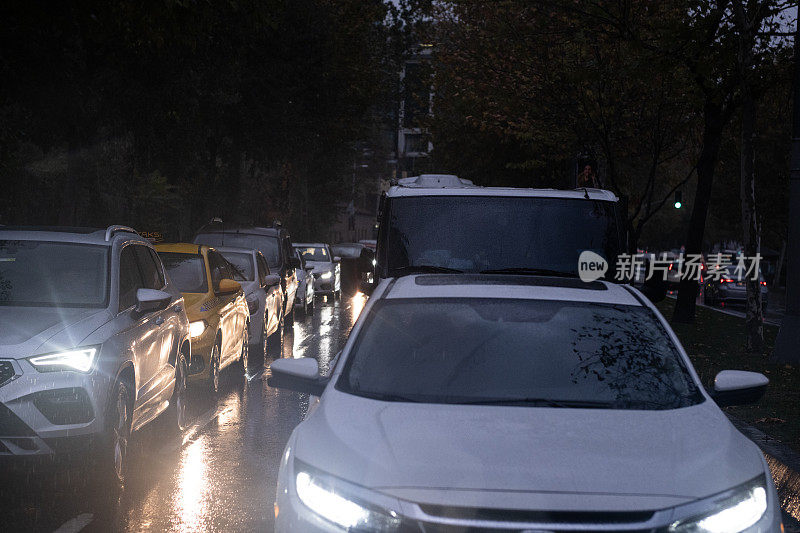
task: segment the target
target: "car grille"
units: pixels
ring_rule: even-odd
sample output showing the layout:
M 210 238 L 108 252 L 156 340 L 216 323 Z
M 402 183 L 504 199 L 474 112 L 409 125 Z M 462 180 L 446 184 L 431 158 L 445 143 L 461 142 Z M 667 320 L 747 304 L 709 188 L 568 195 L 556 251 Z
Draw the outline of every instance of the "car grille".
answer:
M 546 512 L 511 510 L 452 507 L 421 505 L 421 510 L 431 518 L 420 523 L 420 528 L 427 533 L 477 533 L 481 532 L 502 533 L 520 533 L 532 531 L 526 524 L 546 524 L 542 530 L 549 532 L 567 531 L 585 533 L 623 531 L 627 533 L 648 533 L 655 530 L 643 526 L 654 517 L 654 512 Z M 520 523 L 519 527 L 507 528 L 512 523 Z M 486 527 L 476 526 L 485 523 Z M 443 522 L 433 521 L 441 518 Z M 534 528 L 537 532 L 542 528 Z
M 11 380 L 14 377 L 15 373 L 14 367 L 10 361 L 0 361 L 0 386 Z
M 32 429 L 28 426 L 7 407 L 4 404 L 0 403 L 0 436 L 7 436 L 11 437 L 18 436 L 31 436 L 35 435 Z

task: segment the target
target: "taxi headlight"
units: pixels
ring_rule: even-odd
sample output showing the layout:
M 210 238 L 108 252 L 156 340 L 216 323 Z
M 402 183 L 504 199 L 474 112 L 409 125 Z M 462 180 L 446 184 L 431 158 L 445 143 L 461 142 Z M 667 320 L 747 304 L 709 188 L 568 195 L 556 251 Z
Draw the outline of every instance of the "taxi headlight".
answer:
M 669 533 L 737 533 L 745 530 L 757 523 L 767 510 L 767 491 L 764 476 L 760 476 L 759 478 L 734 489 L 717 500 L 711 499 L 712 507 L 704 514 L 675 522 L 669 528 Z
M 332 277 L 332 273 L 329 271 L 323 272 L 320 276 L 321 279 L 326 280 L 330 279 Z
M 91 347 L 35 356 L 27 360 L 41 371 L 54 371 L 73 370 L 86 373 L 91 370 L 97 352 L 97 348 Z
M 198 321 L 194 321 L 189 324 L 189 330 L 190 338 L 195 338 L 200 336 L 204 332 L 207 327 L 207 323 L 203 320 Z
M 303 470 L 296 472 L 295 486 L 298 497 L 309 509 L 321 517 L 349 531 L 398 531 L 401 525 L 401 520 L 395 512 L 382 509 L 376 509 L 366 504 L 360 503 L 336 486 L 336 480 L 328 476 L 324 476 Z

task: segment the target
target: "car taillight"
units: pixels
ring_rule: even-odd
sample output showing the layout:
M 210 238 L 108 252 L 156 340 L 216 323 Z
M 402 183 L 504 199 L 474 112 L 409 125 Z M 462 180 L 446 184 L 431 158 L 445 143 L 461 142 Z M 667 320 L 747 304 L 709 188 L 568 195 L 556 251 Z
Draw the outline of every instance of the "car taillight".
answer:
M 733 279 L 725 278 L 721 278 L 720 281 L 720 283 L 733 283 L 734 281 Z
M 760 282 L 761 286 L 765 286 L 767 285 L 766 281 L 762 281 Z

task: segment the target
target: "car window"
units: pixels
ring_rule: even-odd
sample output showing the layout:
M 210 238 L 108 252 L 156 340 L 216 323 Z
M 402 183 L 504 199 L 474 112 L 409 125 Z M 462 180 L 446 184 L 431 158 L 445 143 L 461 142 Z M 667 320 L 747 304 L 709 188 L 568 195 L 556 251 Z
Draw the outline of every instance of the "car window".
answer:
M 583 251 L 593 251 L 613 263 L 619 252 L 619 237 L 615 220 L 614 206 L 611 202 L 553 198 L 495 197 L 447 197 L 423 196 L 392 199 L 389 213 L 384 220 L 388 228 L 383 246 L 388 258 L 388 272 L 390 276 L 412 266 L 433 266 L 472 272 L 488 270 L 523 268 L 550 270 L 577 275 L 580 255 Z
M 256 258 L 257 266 L 259 281 L 262 286 L 266 284 L 266 278 L 269 274 L 269 269 L 263 257 L 264 256 L 257 252 Z
M 159 282 L 162 288 L 166 285 L 165 275 L 163 268 L 163 264 L 158 256 L 157 252 L 151 248 L 147 248 L 156 266 L 157 273 L 159 277 Z
M 120 255 L 119 288 L 119 310 L 121 311 L 129 308 L 136 304 L 136 293 L 139 288 L 144 288 L 145 286 L 141 276 L 141 271 L 137 263 L 136 248 L 143 248 L 139 246 L 130 245 L 124 247 Z
M 227 260 L 232 268 L 234 277 L 232 279 L 239 281 L 252 281 L 255 279 L 255 275 L 253 263 L 253 257 L 251 253 L 225 252 L 220 252 L 223 258 Z
M 208 284 L 205 263 L 202 256 L 198 254 L 163 252 L 158 253 L 161 258 L 172 283 L 182 292 L 191 293 L 208 293 Z
M 293 251 L 294 249 L 289 238 L 287 237 L 282 237 L 283 249 L 283 254 L 284 260 L 287 264 L 286 266 L 288 267 L 289 258 L 293 257 Z
M 323 246 L 305 246 L 296 248 L 306 261 L 325 262 L 330 262 L 332 259 L 328 252 L 327 248 Z
M 212 250 L 209 250 L 208 255 L 209 265 L 211 273 L 212 286 L 215 292 L 219 289 L 220 280 L 227 278 L 231 279 L 231 274 L 228 269 L 227 262 L 216 252 Z
M 279 243 L 277 237 L 260 235 L 228 233 L 224 235 L 217 233 L 200 233 L 193 239 L 195 243 L 221 247 L 226 246 L 260 250 L 264 256 L 271 269 L 275 269 L 279 268 L 281 263 L 280 256 Z
M 150 254 L 148 247 L 140 245 L 131 245 L 134 250 L 145 288 L 161 290 L 163 285 L 158 266 L 154 259 Z
M 679 353 L 666 332 L 647 309 L 640 307 L 540 300 L 454 299 L 384 299 L 372 307 L 336 387 L 346 392 L 381 399 L 403 398 L 430 403 L 468 403 L 538 405 L 551 402 L 569 406 L 587 406 L 611 409 L 671 409 L 698 403 L 702 398 Z
M 0 305 L 23 306 L 94 307 L 104 307 L 108 304 L 109 247 L 86 244 L 16 240 L 0 240 Z

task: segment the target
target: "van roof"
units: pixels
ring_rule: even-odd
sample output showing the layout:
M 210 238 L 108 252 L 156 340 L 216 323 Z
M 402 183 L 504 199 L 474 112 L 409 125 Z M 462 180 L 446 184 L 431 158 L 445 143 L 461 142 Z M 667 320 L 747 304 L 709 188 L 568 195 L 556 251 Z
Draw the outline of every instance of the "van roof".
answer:
M 615 202 L 620 199 L 612 192 L 604 189 L 588 188 L 583 188 L 572 190 L 563 190 L 548 188 L 483 187 L 474 185 L 471 181 L 459 178 L 455 175 L 437 174 L 424 174 L 419 176 L 400 179 L 387 192 L 387 197 L 445 196 L 515 197 L 531 197 L 554 198 L 583 199 L 598 200 Z

